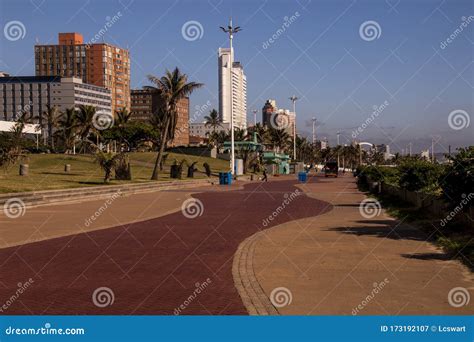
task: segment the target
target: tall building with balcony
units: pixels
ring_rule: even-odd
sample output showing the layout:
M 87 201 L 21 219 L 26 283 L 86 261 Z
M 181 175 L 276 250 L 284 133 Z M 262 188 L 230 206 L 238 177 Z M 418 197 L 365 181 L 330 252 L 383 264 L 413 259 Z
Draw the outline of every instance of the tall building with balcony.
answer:
M 247 126 L 247 86 L 246 77 L 242 66 L 240 62 L 234 62 L 233 57 L 233 52 L 228 48 L 219 48 L 218 53 L 218 66 L 219 96 L 219 112 L 220 118 L 223 123 L 230 123 L 231 107 L 234 125 L 234 126 L 245 130 Z M 230 69 L 232 65 L 232 77 L 230 74 Z M 232 90 L 232 98 L 231 100 L 230 87 Z
M 35 72 L 36 76 L 56 76 L 80 78 L 85 83 L 103 87 L 111 91 L 112 101 L 112 113 L 123 108 L 130 110 L 130 56 L 128 50 L 106 43 L 94 43 L 92 44 L 84 43 L 83 36 L 78 33 L 59 33 L 58 38 L 58 44 L 52 45 L 35 45 Z
M 150 121 L 151 117 L 157 112 L 161 105 L 161 100 L 158 91 L 145 89 L 136 89 L 131 91 L 131 120 L 146 122 Z M 181 146 L 189 144 L 189 98 L 183 98 L 178 101 L 177 106 L 177 120 L 174 140 L 168 145 L 172 146 Z

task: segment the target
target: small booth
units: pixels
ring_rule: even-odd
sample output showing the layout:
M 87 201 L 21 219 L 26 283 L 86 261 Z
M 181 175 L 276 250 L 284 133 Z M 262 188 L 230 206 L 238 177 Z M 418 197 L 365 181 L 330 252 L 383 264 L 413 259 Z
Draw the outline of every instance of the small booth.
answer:
M 275 152 L 276 151 L 269 151 L 263 153 L 263 160 L 264 164 L 269 166 L 267 168 L 267 172 L 273 174 L 290 174 L 290 166 L 289 162 L 290 158 L 288 155 Z

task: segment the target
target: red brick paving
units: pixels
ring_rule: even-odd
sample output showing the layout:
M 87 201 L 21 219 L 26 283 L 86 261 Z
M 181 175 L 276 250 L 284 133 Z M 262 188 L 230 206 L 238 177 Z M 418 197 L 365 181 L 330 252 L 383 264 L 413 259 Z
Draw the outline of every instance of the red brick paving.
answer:
M 270 215 L 285 199 L 284 195 L 296 190 L 294 180 L 282 180 L 265 183 L 247 183 L 242 190 L 204 192 L 192 195 L 204 204 L 203 215 L 194 219 L 188 219 L 179 212 L 155 219 L 88 233 L 64 237 L 0 250 L 0 307 L 16 292 L 18 283 L 23 283 L 31 277 L 35 281 L 3 314 L 157 314 L 170 315 L 192 294 L 197 283 L 202 284 L 208 277 L 212 282 L 180 314 L 247 314 L 234 285 L 232 275 L 232 258 L 240 242 L 260 229 L 267 228 L 289 221 L 321 214 L 333 208 L 327 203 L 300 195 L 265 228 L 261 221 Z M 91 300 L 93 290 L 103 286 L 111 288 L 115 296 L 114 304 L 103 308 L 96 307 Z

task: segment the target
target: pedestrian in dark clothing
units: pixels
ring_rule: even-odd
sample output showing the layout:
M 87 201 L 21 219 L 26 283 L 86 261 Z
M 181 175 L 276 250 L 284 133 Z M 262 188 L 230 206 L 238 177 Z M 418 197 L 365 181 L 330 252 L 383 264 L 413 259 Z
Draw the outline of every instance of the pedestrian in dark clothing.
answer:
M 263 172 L 263 176 L 262 181 L 268 182 L 266 181 L 268 181 L 267 176 L 266 170 L 264 168 Z

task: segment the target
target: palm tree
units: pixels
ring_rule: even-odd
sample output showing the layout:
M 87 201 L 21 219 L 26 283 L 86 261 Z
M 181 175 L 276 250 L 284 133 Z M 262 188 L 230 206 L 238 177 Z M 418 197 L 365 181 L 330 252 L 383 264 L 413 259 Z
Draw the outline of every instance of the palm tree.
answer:
M 205 127 L 212 127 L 213 131 L 214 133 L 218 127 L 222 127 L 222 124 L 219 117 L 218 113 L 214 108 L 210 113 L 209 115 L 204 117 L 205 123 Z
M 290 140 L 290 137 L 288 133 L 285 129 L 281 129 L 269 128 L 268 134 L 269 136 L 269 140 L 274 149 L 278 152 L 282 149 L 284 150 L 288 145 Z
M 125 107 L 120 110 L 121 111 L 116 111 L 115 124 L 116 126 L 120 127 L 124 127 L 129 121 L 132 115 L 131 111 L 130 113 Z
M 65 110 L 67 111 L 61 114 L 58 120 L 58 124 L 59 128 L 55 133 L 57 135 L 62 139 L 65 145 L 66 149 L 65 153 L 69 153 L 73 147 L 75 142 L 76 133 L 77 125 L 77 112 L 74 108 L 70 108 Z
M 312 160 L 313 158 L 313 147 L 308 141 L 306 137 L 302 137 L 298 135 L 296 137 L 296 141 L 297 159 L 300 160 L 305 161 Z
M 159 90 L 162 103 L 161 107 L 157 114 L 161 120 L 161 126 L 160 124 L 161 134 L 160 144 L 151 179 L 154 180 L 158 180 L 158 173 L 163 153 L 168 142 L 173 140 L 177 122 L 177 105 L 178 101 L 190 95 L 195 90 L 203 86 L 203 84 L 194 82 L 187 82 L 188 78 L 186 74 L 182 74 L 177 67 L 171 72 L 167 69 L 165 75 L 160 78 L 150 75 L 148 77 L 151 82 L 157 86 L 155 87 Z
M 54 106 L 47 105 L 47 109 L 44 111 L 42 116 L 38 116 L 33 119 L 38 120 L 40 125 L 42 129 L 46 129 L 48 138 L 48 144 L 53 151 L 54 149 L 54 137 L 53 133 L 54 129 L 58 127 L 59 121 L 59 117 L 60 113 L 58 107 Z
M 94 129 L 93 123 L 94 119 L 94 116 L 96 112 L 96 107 L 88 105 L 80 105 L 77 114 L 77 121 L 78 135 L 84 142 L 88 137 L 92 129 Z
M 357 164 L 358 164 L 359 158 L 359 151 L 357 145 L 350 144 L 352 145 L 348 146 L 347 147 L 347 156 L 348 162 L 352 170 L 353 169 L 354 170 L 355 169 Z
M 257 123 L 256 125 L 249 128 L 249 133 L 256 133 L 257 135 L 257 141 L 260 143 L 264 143 L 266 139 L 267 133 L 266 127 L 261 124 L 262 123 Z
M 129 145 L 126 140 L 124 137 L 125 135 L 125 130 L 131 118 L 132 114 L 133 113 L 129 112 L 125 107 L 120 110 L 116 112 L 114 123 L 115 123 L 115 127 L 117 127 L 118 133 L 118 137 L 117 139 L 118 141 L 120 149 L 124 143 L 127 143 L 127 145 Z
M 234 130 L 234 140 L 237 141 L 245 141 L 247 137 L 247 135 L 246 130 L 236 127 Z
M 112 171 L 116 168 L 123 156 L 122 154 L 106 153 L 103 152 L 99 150 L 96 154 L 95 157 L 95 162 L 98 163 L 105 173 L 104 179 L 104 183 L 109 183 L 111 179 L 112 173 Z
M 225 131 L 217 131 L 215 132 L 211 132 L 208 135 L 209 142 L 211 145 L 216 147 L 218 152 L 220 151 L 224 144 L 224 143 L 230 139 L 230 133 Z

